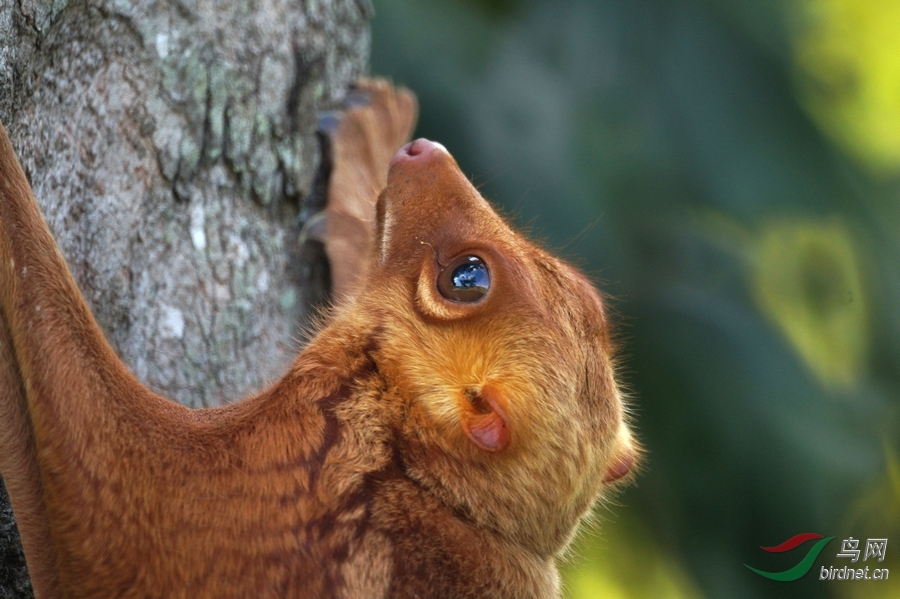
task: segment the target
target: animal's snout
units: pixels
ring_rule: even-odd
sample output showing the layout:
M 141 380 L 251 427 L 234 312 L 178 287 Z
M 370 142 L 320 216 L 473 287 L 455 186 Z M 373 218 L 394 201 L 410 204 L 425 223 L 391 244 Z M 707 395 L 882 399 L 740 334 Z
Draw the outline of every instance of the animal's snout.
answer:
M 399 163 L 418 162 L 426 162 L 436 155 L 441 153 L 450 155 L 443 145 L 424 138 L 419 138 L 407 144 L 400 148 L 390 161 L 390 166 L 392 167 Z

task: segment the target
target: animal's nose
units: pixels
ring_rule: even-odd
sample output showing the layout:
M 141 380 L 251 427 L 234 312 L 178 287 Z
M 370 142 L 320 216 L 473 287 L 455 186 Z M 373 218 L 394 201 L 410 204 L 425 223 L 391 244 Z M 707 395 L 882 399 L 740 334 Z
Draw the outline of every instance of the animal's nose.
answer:
M 419 138 L 407 144 L 400 148 L 390 161 L 391 168 L 396 164 L 406 162 L 425 162 L 437 153 L 449 154 L 445 147 L 442 145 L 424 138 Z

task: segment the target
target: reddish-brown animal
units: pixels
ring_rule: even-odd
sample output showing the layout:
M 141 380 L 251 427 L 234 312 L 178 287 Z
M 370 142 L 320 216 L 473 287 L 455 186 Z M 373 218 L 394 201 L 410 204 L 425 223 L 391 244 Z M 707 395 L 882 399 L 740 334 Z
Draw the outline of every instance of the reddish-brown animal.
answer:
M 369 265 L 360 272 L 335 262 L 346 297 L 280 382 L 258 395 L 224 408 L 193 411 L 150 393 L 126 370 L 102 336 L 49 233 L 3 128 L 0 134 L 0 469 L 9 489 L 38 597 L 557 597 L 560 591 L 555 561 L 597 498 L 629 469 L 636 453 L 614 378 L 610 339 L 602 300 L 585 277 L 512 231 L 472 186 L 443 147 L 423 139 L 405 146 L 385 162 L 411 129 L 416 107 L 412 96 L 380 82 L 366 82 L 370 105 L 347 112 L 335 135 L 337 165 L 332 188 L 371 203 L 388 172 L 371 230 L 363 212 L 347 229 L 334 214 L 354 209 L 334 203 L 332 256 L 351 257 L 354 225 L 371 237 Z

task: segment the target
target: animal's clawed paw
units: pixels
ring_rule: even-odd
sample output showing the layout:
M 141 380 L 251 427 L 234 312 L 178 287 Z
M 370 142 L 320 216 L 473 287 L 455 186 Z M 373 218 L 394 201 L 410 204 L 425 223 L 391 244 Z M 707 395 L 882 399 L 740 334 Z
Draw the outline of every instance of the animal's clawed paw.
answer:
M 352 293 L 365 267 L 374 234 L 375 206 L 378 195 L 386 184 L 388 165 L 395 152 L 409 140 L 417 118 L 417 103 L 414 95 L 406 88 L 396 88 L 384 79 L 363 79 L 356 84 L 346 100 L 347 108 L 341 112 L 325 114 L 320 122 L 320 130 L 328 136 L 331 142 L 332 169 L 329 181 L 325 217 L 325 245 L 331 268 L 334 299 L 338 300 Z

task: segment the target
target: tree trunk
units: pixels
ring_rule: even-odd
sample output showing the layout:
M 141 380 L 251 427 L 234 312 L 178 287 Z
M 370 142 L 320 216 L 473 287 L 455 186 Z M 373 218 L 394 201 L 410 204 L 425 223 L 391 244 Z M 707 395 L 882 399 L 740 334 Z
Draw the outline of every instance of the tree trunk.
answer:
M 125 363 L 149 388 L 191 407 L 222 405 L 277 379 L 297 352 L 302 324 L 328 291 L 328 268 L 319 244 L 299 241 L 303 224 L 323 206 L 324 193 L 314 193 L 327 169 L 316 134 L 318 114 L 339 104 L 349 84 L 364 73 L 369 47 L 368 20 L 373 12 L 368 0 L 236 2 L 229 4 L 191 0 L 24 0 L 0 3 L 0 114 L 50 227 L 102 329 Z M 24 570 L 16 571 L 15 543 L 0 492 L 0 561 L 0 598 L 29 596 L 22 589 Z

